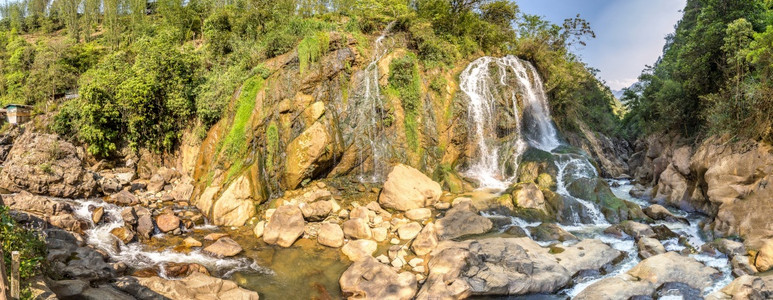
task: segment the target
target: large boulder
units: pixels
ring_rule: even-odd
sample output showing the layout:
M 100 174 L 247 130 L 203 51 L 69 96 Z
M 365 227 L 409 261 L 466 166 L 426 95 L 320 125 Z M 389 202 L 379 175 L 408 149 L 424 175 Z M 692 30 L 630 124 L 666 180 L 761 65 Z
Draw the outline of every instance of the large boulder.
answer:
M 425 226 L 411 244 L 411 248 L 417 255 L 422 256 L 428 254 L 437 247 L 438 243 L 438 239 L 437 234 L 434 223 L 430 222 Z
M 568 248 L 558 256 L 550 253 L 550 249 L 542 247 L 529 238 L 490 238 L 480 240 L 457 242 L 447 241 L 441 242 L 431 255 L 428 265 L 430 272 L 416 299 L 459 299 L 477 295 L 521 295 L 539 293 L 554 293 L 569 284 L 573 275 L 582 270 L 597 270 L 612 262 L 620 256 L 620 252 L 598 241 L 588 241 Z
M 439 239 L 444 240 L 453 239 L 468 235 L 481 234 L 488 232 L 493 227 L 493 223 L 487 218 L 479 215 L 469 202 L 467 201 L 458 204 L 446 212 L 445 216 L 436 221 L 435 228 Z
M 527 183 L 523 184 L 519 184 L 512 194 L 514 200 L 516 204 L 519 208 L 534 209 L 542 211 L 547 213 L 546 202 L 544 196 L 542 192 L 536 184 L 532 183 Z
M 640 219 L 646 219 L 646 215 L 642 211 L 640 206 L 629 201 L 621 199 L 615 196 L 606 181 L 600 178 L 578 178 L 567 185 L 567 189 L 571 195 L 577 198 L 590 201 L 597 205 L 603 214 L 606 220 L 612 223 L 618 223 L 625 220 Z
M 695 189 L 691 195 L 690 200 L 698 210 L 714 217 L 710 227 L 719 236 L 736 235 L 742 237 L 747 247 L 751 249 L 759 249 L 765 239 L 773 235 L 773 221 L 770 217 L 773 213 L 773 206 L 769 205 L 773 192 L 773 185 L 765 183 L 773 182 L 773 147 L 767 144 L 750 141 L 728 142 L 720 138 L 710 138 L 703 142 L 696 150 L 690 161 L 690 168 L 694 174 L 698 175 L 694 183 Z
M 656 239 L 648 237 L 641 237 L 637 242 L 637 246 L 639 250 L 638 256 L 645 259 L 655 255 L 662 254 L 666 252 L 665 247 Z
M 621 258 L 623 252 L 615 249 L 597 239 L 585 239 L 571 246 L 562 248 L 555 256 L 561 266 L 565 268 L 569 275 L 574 276 L 580 272 L 587 270 L 594 271 L 599 270 Z M 556 247 L 563 247 L 561 246 L 553 246 Z
M 16 194 L 2 195 L 2 204 L 12 209 L 21 211 L 39 216 L 50 216 L 62 214 L 72 213 L 73 209 L 70 205 L 64 202 L 50 199 L 45 197 L 37 196 L 25 191 L 21 191 L 20 193 Z
M 672 163 L 660 175 L 656 193 L 654 200 L 670 204 L 685 210 L 695 210 L 690 201 L 690 184 L 683 174 L 680 173 Z
M 580 300 L 589 299 L 627 299 L 637 296 L 650 296 L 660 287 L 667 283 L 678 283 L 686 285 L 701 292 L 712 285 L 713 278 L 719 274 L 717 270 L 705 266 L 693 258 L 682 256 L 675 252 L 668 252 L 663 254 L 652 256 L 642 261 L 626 273 L 613 277 L 604 278 L 592 284 L 579 293 L 574 299 Z
M 338 224 L 325 222 L 321 224 L 318 233 L 317 239 L 320 244 L 325 246 L 337 248 L 343 246 L 344 240 L 344 232 Z
M 224 226 L 242 226 L 251 218 L 257 214 L 255 205 L 259 204 L 263 197 L 254 197 L 253 189 L 251 181 L 246 175 L 242 175 L 232 182 L 230 185 L 215 202 L 212 209 L 211 219 L 215 225 Z
M 341 250 L 350 260 L 355 262 L 360 261 L 366 258 L 371 257 L 371 259 L 373 254 L 377 249 L 377 243 L 372 240 L 363 239 L 359 240 L 350 241 L 343 246 Z
M 625 234 L 636 239 L 643 237 L 649 237 L 653 238 L 657 236 L 655 232 L 649 225 L 633 221 L 623 221 L 625 222 L 608 227 L 604 232 L 608 234 L 616 235 L 621 238 L 623 234 Z
M 575 240 L 579 240 L 578 238 L 561 227 L 555 223 L 543 223 L 539 225 L 532 227 L 528 227 L 528 231 L 529 230 L 533 239 L 537 241 L 559 241 L 561 242 Z
M 440 185 L 419 171 L 411 167 L 401 164 L 397 164 L 389 174 L 379 197 L 379 203 L 384 207 L 402 211 L 429 206 L 433 204 L 438 200 L 442 193 Z
M 170 280 L 158 277 L 138 278 L 139 283 L 162 295 L 171 299 L 240 299 L 259 300 L 258 293 L 241 288 L 235 283 L 231 281 L 215 278 L 199 272 L 193 272 L 192 274 L 182 279 L 176 280 Z
M 218 257 L 229 257 L 234 256 L 238 254 L 243 251 L 242 247 L 236 242 L 232 239 L 228 237 L 222 237 L 214 243 L 208 247 L 204 248 L 204 252 L 212 255 Z
M 151 212 L 147 208 L 141 207 L 137 207 L 135 210 L 137 217 L 137 223 L 136 232 L 141 236 L 147 239 L 153 231 L 155 227 L 153 221 Z
M 178 217 L 171 213 L 165 213 L 167 214 L 162 214 L 157 217 L 156 222 L 158 227 L 161 232 L 166 233 L 172 231 L 179 228 L 181 222 Z
M 372 232 L 370 227 L 369 227 L 367 219 L 363 218 L 356 217 L 343 222 L 343 231 L 346 237 L 350 239 L 370 239 L 372 236 Z
M 336 159 L 341 157 L 342 147 L 337 146 L 336 139 L 329 131 L 324 124 L 322 120 L 318 120 L 287 145 L 284 177 L 282 179 L 282 184 L 287 189 L 293 189 L 298 188 L 305 179 L 316 177 L 330 170 Z
M 769 239 L 764 241 L 763 246 L 759 250 L 756 256 L 755 261 L 755 266 L 759 272 L 764 272 L 773 269 L 773 239 Z
M 341 289 L 346 297 L 357 299 L 412 299 L 416 293 L 417 289 L 417 281 L 415 276 L 409 272 L 398 273 L 395 269 L 379 262 L 370 256 L 352 264 L 342 275 L 339 281 Z
M 269 244 L 276 244 L 283 247 L 289 247 L 304 233 L 305 222 L 301 211 L 296 205 L 285 205 L 279 207 L 271 216 L 265 228 L 263 236 L 264 241 Z
M 648 207 L 642 210 L 646 215 L 654 220 L 663 220 L 669 222 L 680 222 L 685 224 L 689 224 L 689 221 L 685 218 L 676 216 L 667 209 L 661 205 L 657 204 L 653 204 Z
M 95 195 L 97 190 L 97 174 L 87 169 L 82 159 L 83 152 L 68 142 L 58 139 L 56 135 L 35 133 L 29 130 L 15 140 L 14 145 L 10 151 L 0 174 L 0 188 L 15 192 L 25 190 L 35 194 L 67 198 L 87 198 Z
M 744 275 L 737 278 L 719 291 L 716 292 L 709 295 L 706 299 L 711 300 L 754 300 L 773 299 L 773 276 L 765 276 L 761 277 L 748 275 Z

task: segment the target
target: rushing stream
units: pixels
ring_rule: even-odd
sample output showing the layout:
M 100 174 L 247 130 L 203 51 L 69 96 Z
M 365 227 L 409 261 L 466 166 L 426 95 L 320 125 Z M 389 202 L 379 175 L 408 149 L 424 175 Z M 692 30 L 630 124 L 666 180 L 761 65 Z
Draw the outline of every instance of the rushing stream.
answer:
M 142 243 L 133 243 L 125 244 L 117 239 L 111 234 L 111 230 L 124 226 L 124 222 L 120 212 L 125 208 L 97 200 L 80 200 L 75 202 L 75 215 L 79 218 L 88 222 L 91 227 L 85 233 L 87 238 L 86 242 L 95 247 L 104 251 L 117 261 L 123 262 L 133 269 L 141 269 L 158 267 L 160 270 L 159 275 L 164 276 L 164 264 L 169 262 L 180 263 L 194 263 L 202 265 L 215 274 L 226 277 L 235 272 L 247 270 L 265 272 L 266 270 L 260 267 L 254 262 L 248 258 L 230 259 L 220 259 L 204 254 L 200 248 L 186 253 L 176 251 L 172 246 L 159 249 L 152 249 Z M 97 207 L 104 207 L 104 218 L 108 219 L 96 226 L 91 219 L 92 210 Z M 165 240 L 167 236 L 157 231 L 153 233 L 152 240 Z M 201 233 L 209 233 L 212 228 L 208 226 L 202 229 L 196 228 L 192 229 Z

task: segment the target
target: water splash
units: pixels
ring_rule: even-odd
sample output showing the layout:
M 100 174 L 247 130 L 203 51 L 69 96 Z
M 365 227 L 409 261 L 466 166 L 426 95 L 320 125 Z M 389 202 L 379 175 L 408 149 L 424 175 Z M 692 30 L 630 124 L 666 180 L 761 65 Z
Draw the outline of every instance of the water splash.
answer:
M 531 147 L 551 153 L 556 159 L 559 170 L 557 179 L 558 193 L 579 203 L 595 224 L 608 224 L 600 210 L 592 203 L 572 196 L 566 189 L 569 181 L 581 178 L 595 178 L 599 175 L 587 158 L 581 155 L 558 153 L 554 151 L 562 144 L 559 139 L 557 130 L 552 121 L 543 82 L 533 65 L 514 56 L 506 56 L 501 58 L 482 57 L 470 63 L 460 75 L 460 88 L 469 98 L 468 108 L 474 151 L 470 167 L 466 170 L 465 175 L 479 182 L 480 188 L 506 189 L 515 179 L 520 159 L 527 148 Z M 501 110 L 505 110 L 501 101 L 507 91 L 511 91 L 508 105 L 512 105 L 514 132 L 502 134 L 499 126 L 504 121 Z M 574 223 L 580 223 L 578 212 L 574 212 Z M 519 109 L 519 98 L 522 102 L 523 110 Z M 505 174 L 505 170 L 513 170 L 513 174 Z

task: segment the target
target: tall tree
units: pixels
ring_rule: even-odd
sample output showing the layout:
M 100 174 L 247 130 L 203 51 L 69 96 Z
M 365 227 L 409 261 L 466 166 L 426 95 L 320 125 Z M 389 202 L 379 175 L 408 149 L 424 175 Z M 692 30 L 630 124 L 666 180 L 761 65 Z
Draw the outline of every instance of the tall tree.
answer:
M 80 31 L 79 14 L 78 10 L 81 2 L 80 0 L 57 0 L 58 8 L 60 13 L 64 19 L 66 27 L 71 38 L 72 38 L 76 41 L 79 41 L 80 35 Z

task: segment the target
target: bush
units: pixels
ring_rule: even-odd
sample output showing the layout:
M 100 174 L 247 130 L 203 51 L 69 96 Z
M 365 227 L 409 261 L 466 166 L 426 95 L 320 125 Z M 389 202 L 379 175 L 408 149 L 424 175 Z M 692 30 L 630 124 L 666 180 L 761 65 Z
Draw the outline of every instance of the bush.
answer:
M 410 149 L 417 151 L 419 146 L 419 138 L 418 119 L 421 113 L 421 107 L 420 82 L 418 66 L 416 62 L 416 56 L 409 52 L 408 54 L 400 58 L 394 59 L 390 64 L 389 85 L 396 90 L 399 95 L 402 107 L 405 115 L 404 122 L 406 138 Z
M 317 62 L 319 58 L 327 52 L 329 47 L 329 35 L 325 32 L 318 32 L 305 37 L 298 46 L 299 69 L 301 74 L 308 68 L 310 64 Z
M 45 243 L 36 230 L 24 227 L 17 223 L 9 214 L 8 207 L 4 206 L 0 206 L 0 242 L 3 251 L 7 274 L 10 279 L 11 251 L 20 251 L 20 274 L 23 292 L 22 299 L 31 299 L 27 286 L 28 280 L 38 275 L 43 271 L 47 249 Z

